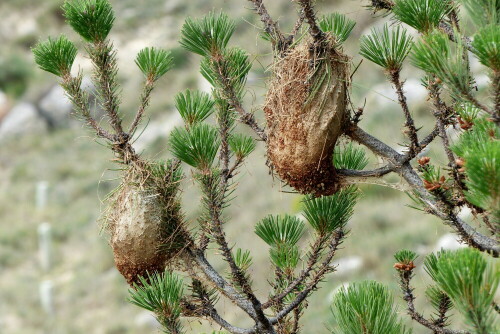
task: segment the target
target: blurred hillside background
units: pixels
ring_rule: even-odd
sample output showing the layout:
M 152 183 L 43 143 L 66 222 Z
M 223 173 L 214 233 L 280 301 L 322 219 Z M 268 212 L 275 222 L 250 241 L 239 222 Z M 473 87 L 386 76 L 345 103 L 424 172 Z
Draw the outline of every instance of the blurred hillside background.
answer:
M 38 40 L 64 33 L 82 45 L 75 33 L 65 24 L 60 7 L 63 0 L 0 0 L 0 333 L 109 334 L 159 332 L 151 315 L 126 302 L 128 286 L 115 268 L 105 233 L 100 233 L 99 216 L 105 205 L 102 200 L 116 185 L 116 166 L 112 162 L 112 154 L 71 116 L 71 107 L 58 87 L 56 78 L 35 68 L 30 49 Z M 146 156 L 158 159 L 168 157 L 167 135 L 181 120 L 173 108 L 173 95 L 186 88 L 208 90 L 208 85 L 198 73 L 199 57 L 187 53 L 178 44 L 180 28 L 186 16 L 200 17 L 211 10 L 223 10 L 237 21 L 237 32 L 230 43 L 247 49 L 254 61 L 248 84 L 246 104 L 262 120 L 261 104 L 263 99 L 267 69 L 271 61 L 269 45 L 258 37 L 260 22 L 246 0 L 111 0 L 117 19 L 110 37 L 118 50 L 122 96 L 122 112 L 129 120 L 138 106 L 142 78 L 133 61 L 138 51 L 145 46 L 155 46 L 172 50 L 176 65 L 154 92 L 146 129 L 136 141 L 136 149 Z M 398 303 L 402 304 L 393 268 L 393 253 L 402 248 L 412 249 L 421 254 L 417 267 L 426 254 L 442 247 L 459 248 L 454 235 L 438 220 L 408 207 L 410 200 L 400 191 L 377 185 L 362 185 L 363 198 L 358 205 L 350 225 L 350 235 L 335 260 L 339 269 L 322 284 L 322 289 L 311 298 L 303 323 L 306 333 L 328 333 L 330 299 L 338 287 L 352 280 L 377 279 L 390 286 Z M 270 213 L 300 213 L 300 196 L 284 192 L 278 180 L 271 177 L 265 165 L 265 148 L 260 143 L 240 174 L 236 197 L 226 214 L 231 220 L 226 226 L 230 241 L 251 250 L 253 255 L 252 276 L 261 297 L 267 296 L 267 279 L 270 267 L 267 258 L 267 246 L 253 234 L 255 222 Z M 395 147 L 402 149 L 403 137 L 400 130 L 403 120 L 395 95 L 380 69 L 364 61 L 353 78 L 352 99 L 356 107 L 366 105 L 362 127 Z M 372 27 L 390 21 L 390 17 L 374 16 L 365 7 L 368 3 L 357 0 L 319 1 L 317 9 L 324 13 L 339 11 L 358 22 L 345 48 L 356 66 L 360 61 L 358 38 Z M 418 71 L 408 64 L 403 73 L 411 109 L 424 134 L 432 129 L 433 121 L 425 89 L 420 86 Z M 296 18 L 294 5 L 288 0 L 266 1 L 270 11 L 284 30 L 290 30 Z M 183 201 L 187 219 L 195 223 L 199 207 L 199 195 L 188 173 L 184 184 Z M 40 251 L 41 236 L 51 227 L 50 264 L 42 262 Z M 419 307 L 423 307 L 426 274 L 419 268 L 416 280 Z M 228 303 L 221 299 L 219 306 L 230 321 L 244 325 Z M 477 64 L 472 63 L 479 87 L 488 80 Z M 80 54 L 76 62 L 87 75 L 90 68 L 89 60 Z M 441 150 L 431 148 L 427 154 L 435 161 L 445 162 Z M 206 326 L 195 323 L 186 326 L 192 333 L 209 332 Z M 399 179 L 393 176 L 386 181 L 398 185 Z M 428 333 L 415 324 L 414 333 Z M 372 158 L 370 167 L 376 167 L 380 162 Z M 88 91 L 92 92 L 91 81 L 87 80 Z

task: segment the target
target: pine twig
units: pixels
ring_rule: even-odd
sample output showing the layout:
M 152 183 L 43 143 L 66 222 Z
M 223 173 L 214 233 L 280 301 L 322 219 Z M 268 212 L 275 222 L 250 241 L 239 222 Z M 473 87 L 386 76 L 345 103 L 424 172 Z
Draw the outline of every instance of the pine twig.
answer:
M 298 0 L 298 2 L 302 8 L 304 14 L 305 20 L 308 24 L 310 28 L 309 31 L 312 37 L 316 43 L 321 44 L 325 39 L 325 35 L 323 31 L 319 27 L 317 23 L 316 16 L 312 2 L 312 0 Z
M 98 137 L 106 139 L 111 142 L 115 141 L 113 135 L 101 127 L 97 122 L 92 116 L 88 104 L 88 99 L 85 94 L 81 87 L 82 77 L 80 73 L 77 77 L 72 77 L 69 73 L 63 77 L 62 86 L 77 111 L 83 118 L 85 122 L 89 127 L 93 129 Z
M 150 102 L 151 94 L 154 88 L 154 81 L 149 79 L 146 79 L 140 99 L 140 104 L 139 108 L 131 125 L 128 132 L 132 135 L 134 134 L 137 129 L 137 128 L 141 121 L 144 113 L 147 108 L 148 107 Z
M 354 125 L 352 125 L 346 132 L 347 135 L 357 142 L 365 146 L 375 154 L 388 160 L 394 167 L 394 171 L 401 175 L 412 188 L 417 192 L 420 199 L 428 206 L 429 212 L 441 219 L 453 228 L 458 235 L 470 246 L 496 257 L 500 256 L 500 246 L 497 241 L 478 232 L 472 227 L 454 214 L 446 204 L 429 193 L 423 186 L 422 180 L 408 162 L 405 162 L 405 156 L 400 154 L 386 144 Z
M 408 130 L 408 136 L 410 140 L 409 155 L 413 155 L 419 148 L 419 144 L 417 132 L 413 118 L 410 113 L 407 103 L 406 98 L 403 91 L 403 84 L 400 79 L 400 70 L 390 72 L 390 79 L 395 87 L 398 98 L 399 103 L 401 106 L 406 120 L 405 125 Z
M 337 230 L 333 235 L 330 241 L 329 247 L 329 251 L 322 262 L 315 274 L 310 281 L 302 291 L 298 294 L 296 298 L 291 302 L 273 318 L 269 320 L 273 324 L 277 323 L 280 319 L 284 317 L 292 311 L 302 303 L 309 296 L 312 291 L 316 289 L 318 284 L 319 284 L 326 274 L 335 270 L 331 265 L 332 260 L 345 235 L 345 232 L 341 230 Z
M 415 297 L 413 294 L 414 289 L 410 286 L 410 282 L 413 275 L 412 270 L 398 270 L 400 277 L 400 283 L 403 294 L 403 298 L 407 303 L 407 310 L 412 319 L 416 321 L 422 325 L 430 329 L 437 334 L 470 334 L 469 332 L 460 330 L 452 330 L 444 328 L 436 323 L 425 318 L 416 310 L 414 303 Z
M 266 33 L 268 33 L 271 37 L 271 42 L 274 50 L 283 51 L 287 48 L 288 44 L 286 43 L 286 39 L 281 31 L 279 30 L 277 22 L 272 19 L 267 10 L 262 0 L 247 0 L 253 3 L 255 12 L 260 16 L 261 21 L 264 25 L 264 29 Z
M 282 302 L 285 297 L 291 293 L 309 277 L 320 256 L 322 251 L 324 248 L 324 237 L 318 236 L 318 237 L 311 247 L 311 252 L 308 258 L 308 261 L 305 269 L 303 269 L 298 277 L 290 283 L 288 285 L 282 292 L 276 295 L 271 297 L 269 300 L 262 304 L 263 309 L 266 309 L 272 306 Z

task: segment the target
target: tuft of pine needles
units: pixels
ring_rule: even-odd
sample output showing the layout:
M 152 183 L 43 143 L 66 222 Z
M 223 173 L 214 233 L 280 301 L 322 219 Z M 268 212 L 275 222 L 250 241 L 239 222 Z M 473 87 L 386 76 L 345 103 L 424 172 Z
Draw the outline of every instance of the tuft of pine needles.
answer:
M 175 96 L 175 106 L 179 112 L 185 123 L 189 126 L 191 126 L 197 123 L 200 123 L 207 119 L 213 112 L 214 110 L 215 101 L 211 98 L 209 94 L 203 92 L 187 90 L 179 93 Z
M 395 0 L 392 10 L 395 16 L 399 21 L 403 22 L 416 29 L 420 32 L 425 34 L 439 27 L 439 23 L 448 15 L 453 8 L 453 4 L 452 1 L 446 0 Z
M 375 28 L 371 31 L 371 35 L 361 37 L 360 44 L 360 54 L 364 57 L 382 67 L 389 72 L 400 72 L 403 62 L 409 53 L 413 45 L 412 37 L 408 34 L 407 30 L 399 26 L 397 26 L 389 31 L 387 24 L 380 30 Z
M 140 277 L 140 285 L 134 283 L 134 289 L 129 289 L 129 301 L 133 304 L 155 313 L 157 320 L 169 331 L 166 333 L 182 333 L 182 326 L 179 320 L 181 313 L 181 299 L 184 291 L 183 280 L 175 274 L 166 271 L 163 273 L 148 274 L 148 278 Z
M 469 326 L 477 333 L 494 333 L 500 330 L 497 316 L 492 305 L 493 300 L 500 281 L 500 271 L 497 263 L 488 263 L 487 261 L 479 251 L 469 248 L 466 248 L 455 251 L 442 251 L 437 254 L 428 255 L 424 262 L 426 271 L 436 283 L 439 288 L 450 297 L 456 309 L 465 316 Z
M 224 13 L 215 14 L 214 12 L 210 12 L 209 14 L 201 19 L 197 19 L 187 18 L 182 28 L 180 43 L 183 47 L 192 52 L 205 57 L 221 52 L 226 46 L 235 29 L 235 23 Z
M 242 159 L 246 157 L 251 154 L 254 150 L 256 146 L 255 140 L 252 137 L 239 134 L 229 136 L 229 146 L 231 150 L 235 155 L 237 159 Z
M 336 169 L 342 169 L 361 170 L 365 168 L 368 164 L 368 159 L 365 152 L 362 148 L 356 147 L 351 141 L 343 148 L 336 146 L 334 151 L 333 158 L 334 165 Z
M 276 216 L 270 215 L 261 220 L 255 227 L 255 233 L 270 246 L 274 246 L 281 243 L 286 243 L 294 245 L 298 242 L 304 231 L 304 224 L 301 219 L 287 214 L 283 216 L 277 215 Z
M 332 304 L 331 311 L 336 328 L 331 329 L 333 334 L 357 334 L 361 333 L 380 334 L 410 334 L 411 330 L 407 329 L 403 324 L 402 320 L 398 317 L 397 310 L 394 306 L 393 299 L 386 287 L 379 283 L 374 281 L 364 281 L 341 288 L 339 292 L 334 296 Z
M 314 197 L 309 195 L 303 200 L 304 212 L 304 216 L 314 229 L 321 234 L 328 234 L 339 228 L 343 228 L 347 223 L 353 213 L 353 209 L 359 196 L 357 189 L 351 186 L 337 192 L 336 194 L 330 196 Z
M 175 157 L 188 164 L 203 171 L 210 169 L 217 154 L 220 144 L 217 129 L 207 124 L 200 123 L 202 124 L 196 124 L 189 129 L 183 128 L 175 128 L 172 132 L 170 138 L 171 151 Z
M 148 47 L 141 50 L 138 54 L 135 60 L 136 64 L 149 81 L 156 81 L 166 73 L 173 67 L 173 58 L 170 51 L 165 50 L 152 47 Z
M 492 24 L 482 28 L 474 35 L 474 39 L 472 43 L 473 52 L 477 57 L 482 64 L 490 68 L 495 72 L 500 72 L 500 26 L 497 24 Z
M 32 50 L 37 65 L 43 70 L 61 77 L 70 74 L 71 69 L 77 54 L 77 50 L 74 44 L 64 36 L 54 39 L 49 38 L 46 42 L 39 42 Z
M 355 21 L 342 14 L 338 13 L 332 13 L 322 17 L 322 18 L 319 22 L 319 26 L 322 31 L 332 34 L 336 40 L 335 46 L 338 46 L 345 42 L 351 33 L 356 23 Z
M 108 0 L 66 0 L 63 5 L 62 8 L 67 21 L 71 26 L 82 38 L 88 42 L 96 43 L 103 42 L 107 37 L 113 25 L 115 18 L 113 10 Z

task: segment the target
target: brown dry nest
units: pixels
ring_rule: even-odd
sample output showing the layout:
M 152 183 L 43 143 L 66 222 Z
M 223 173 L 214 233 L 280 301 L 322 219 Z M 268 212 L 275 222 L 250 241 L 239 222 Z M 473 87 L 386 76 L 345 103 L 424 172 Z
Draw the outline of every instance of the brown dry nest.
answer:
M 181 175 L 177 165 L 170 163 L 155 163 L 141 162 L 130 165 L 125 172 L 120 185 L 110 198 L 111 204 L 104 216 L 105 227 L 110 234 L 110 244 L 113 250 L 116 267 L 130 285 L 139 284 L 139 276 L 147 277 L 147 274 L 164 271 L 167 265 L 175 265 L 175 259 L 189 243 L 189 236 L 184 225 L 177 194 Z
M 349 81 L 348 67 L 349 58 L 330 46 L 319 51 L 309 41 L 303 41 L 275 61 L 264 108 L 267 125 L 268 137 L 267 155 L 273 169 L 280 178 L 302 194 L 331 195 L 339 189 L 339 183 L 332 160 L 333 151 L 338 137 L 342 134 L 345 121 L 348 114 L 347 108 Z

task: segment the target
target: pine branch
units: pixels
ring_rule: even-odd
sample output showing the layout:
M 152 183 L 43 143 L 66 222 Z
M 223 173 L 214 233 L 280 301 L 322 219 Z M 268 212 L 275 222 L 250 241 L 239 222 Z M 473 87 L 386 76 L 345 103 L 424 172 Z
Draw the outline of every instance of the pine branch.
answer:
M 271 324 L 275 324 L 281 319 L 287 315 L 302 303 L 306 300 L 310 293 L 316 289 L 318 285 L 327 273 L 333 272 L 335 268 L 331 266 L 331 262 L 336 253 L 338 248 L 342 242 L 345 236 L 345 232 L 341 229 L 339 229 L 332 235 L 329 244 L 329 250 L 327 254 L 317 270 L 311 280 L 292 302 L 291 302 L 273 318 L 270 319 Z
M 398 270 L 400 278 L 400 284 L 403 294 L 403 298 L 407 303 L 407 310 L 412 319 L 416 321 L 422 325 L 434 331 L 434 333 L 441 334 L 470 334 L 469 332 L 460 330 L 452 330 L 444 328 L 425 318 L 416 310 L 414 303 L 415 297 L 413 294 L 414 289 L 410 286 L 410 282 L 413 275 L 412 269 L 410 270 Z
M 264 25 L 264 31 L 271 37 L 271 41 L 273 49 L 279 52 L 284 52 L 288 47 L 290 43 L 284 36 L 282 32 L 278 29 L 278 23 L 273 20 L 269 14 L 262 0 L 247 0 L 253 3 L 254 9 L 259 16 L 261 21 Z
M 394 84 L 398 98 L 399 103 L 401 106 L 406 120 L 405 125 L 408 129 L 407 134 L 410 139 L 411 143 L 409 149 L 408 155 L 413 156 L 419 149 L 419 144 L 417 132 L 413 118 L 410 112 L 407 104 L 406 97 L 403 91 L 403 84 L 400 80 L 400 71 L 393 71 L 390 75 L 391 82 Z
M 234 288 L 232 284 L 226 281 L 213 267 L 206 258 L 201 249 L 189 248 L 187 251 L 193 261 L 203 273 L 206 279 L 217 288 L 220 292 L 257 322 L 258 320 L 257 315 L 252 305 L 249 300 Z
M 248 279 L 242 270 L 236 264 L 229 246 L 226 239 L 225 233 L 222 227 L 223 224 L 221 214 L 223 203 L 217 198 L 221 198 L 218 193 L 221 190 L 217 187 L 214 187 L 209 183 L 214 182 L 213 175 L 209 175 L 205 176 L 202 176 L 201 181 L 203 192 L 207 194 L 207 198 L 211 222 L 211 232 L 218 245 L 224 259 L 229 265 L 231 273 L 232 281 L 241 288 L 247 299 L 252 305 L 255 315 L 255 320 L 263 330 L 273 333 L 274 331 L 266 316 L 264 315 L 260 301 L 256 297 Z
M 134 134 L 137 129 L 137 128 L 141 121 L 144 113 L 147 108 L 148 107 L 150 102 L 151 94 L 154 88 L 154 83 L 151 81 L 147 80 L 144 84 L 143 90 L 140 97 L 140 105 L 135 117 L 131 125 L 130 126 L 128 133 L 132 135 Z
M 73 105 L 76 110 L 77 114 L 81 116 L 89 127 L 93 129 L 98 137 L 103 138 L 111 142 L 115 141 L 113 135 L 101 127 L 97 122 L 92 116 L 89 106 L 88 97 L 82 89 L 81 86 L 82 79 L 82 75 L 80 73 L 77 77 L 73 77 L 69 74 L 64 76 L 61 85 L 65 91 Z
M 311 0 L 296 0 L 302 8 L 304 14 L 305 20 L 309 26 L 309 30 L 310 34 L 315 42 L 319 45 L 324 41 L 326 37 L 324 33 L 320 28 L 317 22 L 314 7 Z
M 220 83 L 223 93 L 229 104 L 240 116 L 240 121 L 245 124 L 249 126 L 257 135 L 262 141 L 267 142 L 267 136 L 265 132 L 258 124 L 255 118 L 254 114 L 246 111 L 242 106 L 241 101 L 236 92 L 234 87 L 227 76 L 225 68 L 220 59 L 212 59 L 213 63 L 216 68 L 217 81 Z
M 449 110 L 441 99 L 439 90 L 439 86 L 434 81 L 428 85 L 429 94 L 433 102 L 435 108 L 433 111 L 433 113 L 436 118 L 439 134 L 442 140 L 445 153 L 448 159 L 448 165 L 452 170 L 452 174 L 455 181 L 456 186 L 459 191 L 462 198 L 465 199 L 465 196 L 463 191 L 464 185 L 458 173 L 458 168 L 456 164 L 456 159 L 453 153 L 450 148 L 450 144 L 448 136 L 445 129 L 450 112 Z
M 472 247 L 488 253 L 497 258 L 500 254 L 500 246 L 498 242 L 478 232 L 472 227 L 455 215 L 449 205 L 431 195 L 423 186 L 422 180 L 408 162 L 404 162 L 405 156 L 398 153 L 393 149 L 384 143 L 362 130 L 356 126 L 351 126 L 346 133 L 349 137 L 370 149 L 375 154 L 386 159 L 395 166 L 395 171 L 403 177 L 408 183 L 418 193 L 419 197 L 428 207 L 429 212 L 438 217 L 453 228 L 455 231 L 466 243 Z
M 121 124 L 122 120 L 119 114 L 119 108 L 120 100 L 118 94 L 119 87 L 116 80 L 117 72 L 117 65 L 116 52 L 113 48 L 112 44 L 108 41 L 104 41 L 93 44 L 90 44 L 87 48 L 90 58 L 94 66 L 94 79 L 100 95 L 102 107 L 107 114 L 111 125 L 117 135 L 126 137 L 128 135 L 124 132 Z
M 322 251 L 325 246 L 325 239 L 318 235 L 315 241 L 311 247 L 311 250 L 308 257 L 308 261 L 306 265 L 306 269 L 303 269 L 298 277 L 288 284 L 284 290 L 278 294 L 273 296 L 261 306 L 266 309 L 282 302 L 284 298 L 294 291 L 298 286 L 303 285 L 304 281 L 309 277 L 321 255 Z

